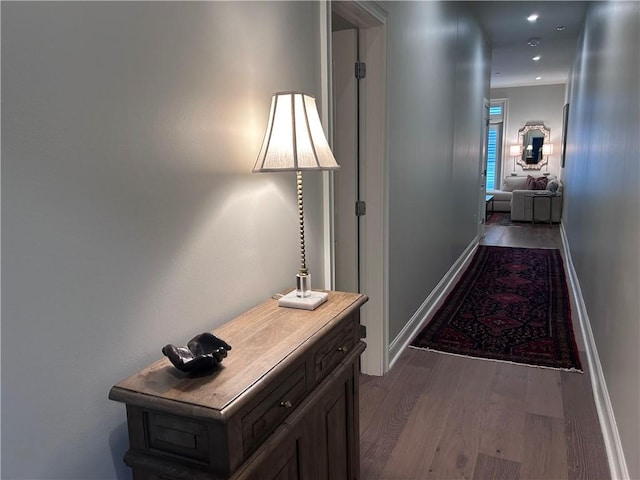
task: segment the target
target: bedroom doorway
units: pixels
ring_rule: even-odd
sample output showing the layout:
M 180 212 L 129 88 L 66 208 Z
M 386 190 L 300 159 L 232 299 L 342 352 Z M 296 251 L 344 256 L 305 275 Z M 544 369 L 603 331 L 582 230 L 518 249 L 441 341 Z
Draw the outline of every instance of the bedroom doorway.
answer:
M 341 168 L 334 176 L 334 216 L 335 288 L 362 292 L 370 298 L 361 310 L 361 324 L 366 327 L 366 342 L 368 346 L 361 358 L 362 373 L 381 375 L 388 370 L 387 282 L 386 223 L 387 201 L 386 170 L 386 17 L 389 13 L 382 5 L 346 2 L 332 2 L 332 69 L 331 80 L 333 115 L 333 140 L 334 152 Z M 366 76 L 356 79 L 358 62 L 366 63 Z
M 354 74 L 354 66 L 358 61 L 358 29 L 343 19 L 333 23 L 332 39 L 333 93 L 333 150 L 341 168 L 334 173 L 335 280 L 335 289 L 341 291 L 361 292 L 360 277 L 361 254 L 360 249 L 360 215 L 357 215 L 356 206 L 360 198 L 360 180 L 359 123 L 358 80 Z M 335 20 L 342 18 L 334 15 Z

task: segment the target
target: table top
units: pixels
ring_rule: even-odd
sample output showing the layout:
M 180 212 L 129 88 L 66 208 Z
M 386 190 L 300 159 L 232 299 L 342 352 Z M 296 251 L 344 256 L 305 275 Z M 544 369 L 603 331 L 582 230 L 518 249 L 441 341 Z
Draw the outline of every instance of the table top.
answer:
M 557 193 L 551 192 L 547 190 L 544 190 L 540 191 L 533 191 L 527 195 L 531 196 L 535 196 L 552 197 L 559 196 Z
M 488 202 L 494 198 L 494 195 L 485 195 L 485 202 Z
M 176 369 L 166 357 L 161 359 L 112 387 L 108 398 L 127 403 L 170 401 L 220 411 L 289 357 L 295 357 L 296 350 L 308 341 L 312 342 L 336 323 L 366 302 L 368 297 L 362 294 L 330 291 L 327 302 L 312 311 L 279 307 L 277 300 L 270 299 L 211 332 L 230 344 L 232 349 L 221 363 L 219 369 L 208 375 L 200 377 L 190 376 Z

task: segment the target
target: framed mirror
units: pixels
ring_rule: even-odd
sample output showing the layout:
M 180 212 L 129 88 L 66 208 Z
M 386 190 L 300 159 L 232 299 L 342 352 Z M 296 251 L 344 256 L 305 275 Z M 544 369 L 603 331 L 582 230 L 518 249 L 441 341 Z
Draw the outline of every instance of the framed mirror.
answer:
M 543 144 L 550 144 L 550 130 L 542 122 L 527 122 L 524 127 L 518 131 L 518 143 L 522 148 L 522 155 L 516 162 L 521 166 L 523 170 L 539 170 L 547 163 L 548 159 L 543 153 Z

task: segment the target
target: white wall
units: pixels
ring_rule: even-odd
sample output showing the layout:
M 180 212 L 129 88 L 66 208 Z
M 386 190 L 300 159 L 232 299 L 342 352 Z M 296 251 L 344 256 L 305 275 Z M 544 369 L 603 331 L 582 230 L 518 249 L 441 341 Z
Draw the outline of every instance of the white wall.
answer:
M 479 173 L 483 99 L 489 95 L 488 48 L 476 24 L 462 13 L 463 9 L 457 2 L 389 2 L 388 33 L 388 88 L 389 236 L 389 338 L 392 342 L 476 235 L 480 178 Z
M 567 156 L 565 172 L 566 183 L 563 219 L 572 258 L 582 291 L 628 468 L 630 479 L 640 479 L 640 256 L 638 248 L 640 244 L 640 144 L 638 127 L 640 123 L 640 57 L 637 50 L 640 40 L 640 2 L 601 2 L 589 4 L 586 21 L 570 83 Z
M 162 356 L 161 347 L 167 343 L 184 344 L 191 336 L 218 326 L 277 291 L 293 286 L 298 264 L 297 217 L 294 174 L 250 174 L 266 125 L 271 93 L 292 88 L 320 95 L 319 2 L 262 2 L 250 3 L 2 2 L 2 474 L 2 479 L 65 479 L 130 478 L 121 459 L 128 445 L 124 405 L 107 400 L 110 386 Z M 323 277 L 322 256 L 321 173 L 305 175 L 305 204 L 309 264 L 317 286 Z
M 510 175 L 513 170 L 514 159 L 509 153 L 509 146 L 518 144 L 518 131 L 529 121 L 543 122 L 550 130 L 550 139 L 554 149 L 553 154 L 549 156 L 548 171 L 551 175 L 560 176 L 561 172 L 561 155 L 562 121 L 565 92 L 565 83 L 552 85 L 491 89 L 491 99 L 507 99 L 507 115 L 504 127 L 504 147 L 502 177 Z M 542 172 L 546 172 L 547 166 L 543 167 L 542 171 L 532 170 L 524 170 L 517 163 L 515 167 L 517 175 L 538 175 Z

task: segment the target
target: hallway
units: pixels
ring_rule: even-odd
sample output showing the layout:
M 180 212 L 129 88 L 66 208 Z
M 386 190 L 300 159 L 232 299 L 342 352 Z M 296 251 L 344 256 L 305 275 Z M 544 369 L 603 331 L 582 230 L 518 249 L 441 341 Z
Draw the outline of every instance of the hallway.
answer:
M 407 348 L 388 375 L 383 377 L 361 376 L 360 407 L 361 451 L 361 478 L 365 480 L 472 479 L 483 480 L 496 479 L 523 480 L 610 479 L 605 448 L 594 403 L 582 334 L 575 312 L 572 320 L 585 373 L 581 374 L 465 358 Z M 535 248 L 562 248 L 560 227 L 537 224 L 513 227 L 487 226 L 481 244 Z M 576 312 L 575 301 L 572 297 L 571 309 Z

